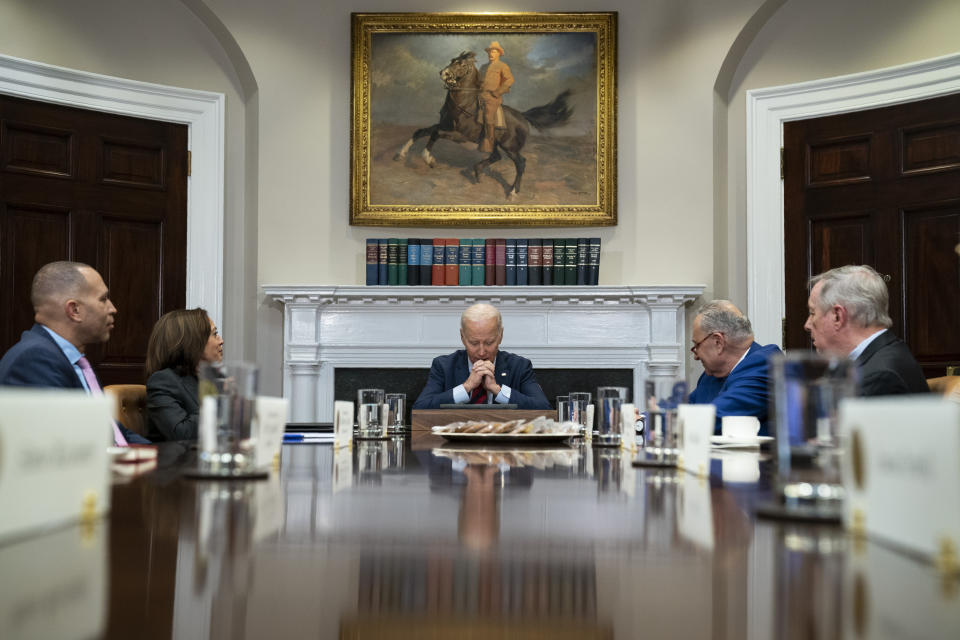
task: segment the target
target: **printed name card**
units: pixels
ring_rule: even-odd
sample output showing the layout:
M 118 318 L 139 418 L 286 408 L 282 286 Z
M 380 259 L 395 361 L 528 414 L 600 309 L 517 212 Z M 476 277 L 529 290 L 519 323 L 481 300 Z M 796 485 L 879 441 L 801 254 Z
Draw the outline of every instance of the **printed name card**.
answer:
M 840 406 L 840 426 L 845 449 L 843 472 L 846 497 L 844 504 L 844 523 L 847 528 L 880 541 L 927 557 L 947 573 L 960 573 L 960 406 L 938 397 L 925 396 L 903 397 L 893 398 L 849 399 Z
M 677 410 L 678 429 L 681 433 L 680 453 L 677 461 L 678 467 L 700 476 L 709 476 L 710 446 L 710 439 L 714 430 L 716 407 L 711 404 L 700 404 L 696 405 L 680 404 Z
M 77 520 L 98 517 L 110 509 L 110 465 L 106 448 L 112 443 L 112 399 L 106 396 L 94 397 L 78 391 L 60 391 L 32 389 L 11 391 L 0 389 L 0 522 L 0 539 Z
M 335 401 L 334 406 L 334 448 L 350 445 L 353 439 L 354 411 L 354 404 L 349 401 Z
M 287 398 L 277 397 L 258 396 L 256 400 L 255 425 L 252 429 L 256 444 L 255 460 L 257 468 L 267 468 L 278 463 L 286 424 L 286 419 L 288 408 Z

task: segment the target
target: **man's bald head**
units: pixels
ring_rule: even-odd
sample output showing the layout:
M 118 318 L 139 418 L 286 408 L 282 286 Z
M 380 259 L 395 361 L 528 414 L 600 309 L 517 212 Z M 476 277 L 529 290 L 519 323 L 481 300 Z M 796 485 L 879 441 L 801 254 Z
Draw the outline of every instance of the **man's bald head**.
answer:
M 54 309 L 61 308 L 68 299 L 80 296 L 88 286 L 87 280 L 84 273 L 84 269 L 93 269 L 84 263 L 65 261 L 56 261 L 43 266 L 35 275 L 32 283 L 31 300 L 35 313 L 39 314 Z

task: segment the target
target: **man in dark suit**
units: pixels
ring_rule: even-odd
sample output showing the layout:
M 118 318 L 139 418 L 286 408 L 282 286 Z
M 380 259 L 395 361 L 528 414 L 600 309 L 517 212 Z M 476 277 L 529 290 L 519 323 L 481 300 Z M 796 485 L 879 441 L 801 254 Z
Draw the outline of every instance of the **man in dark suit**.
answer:
M 99 273 L 88 265 L 72 262 L 54 262 L 46 265 L 37 272 L 32 283 L 31 298 L 35 313 L 35 325 L 23 333 L 19 342 L 9 349 L 0 361 L 0 385 L 78 389 L 96 393 L 99 384 L 83 353 L 87 345 L 104 342 L 109 339 L 117 310 L 109 298 L 109 292 Z M 125 442 L 148 443 L 146 439 L 120 426 Z M 92 389 L 89 380 L 94 380 L 97 389 Z
M 921 368 L 906 345 L 888 330 L 892 323 L 888 313 L 888 293 L 886 284 L 878 273 L 869 266 L 848 265 L 827 271 L 810 279 L 811 290 L 808 302 L 809 315 L 804 327 L 810 334 L 817 352 L 824 354 L 849 357 L 856 362 L 859 376 L 858 396 L 876 396 L 928 392 L 929 389 Z
M 494 306 L 481 303 L 470 307 L 462 313 L 460 336 L 465 349 L 433 360 L 427 384 L 413 405 L 413 409 L 431 409 L 454 403 L 516 404 L 520 409 L 551 409 L 550 405 L 535 378 L 530 360 L 498 349 L 503 335 L 502 316 Z
M 695 358 L 703 364 L 704 370 L 689 398 L 692 404 L 714 404 L 716 408 L 716 433 L 720 433 L 722 418 L 726 416 L 754 416 L 760 420 L 760 435 L 768 435 L 768 412 L 770 385 L 770 355 L 781 352 L 776 345 L 761 345 L 755 342 L 751 324 L 738 308 L 726 300 L 715 300 L 703 305 L 694 320 L 691 337 L 694 344 L 691 350 Z

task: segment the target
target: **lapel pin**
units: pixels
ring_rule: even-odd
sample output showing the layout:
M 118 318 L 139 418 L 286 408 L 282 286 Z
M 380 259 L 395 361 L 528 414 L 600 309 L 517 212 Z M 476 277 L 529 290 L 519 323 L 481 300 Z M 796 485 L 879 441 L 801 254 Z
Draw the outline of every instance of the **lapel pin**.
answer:
M 501 375 L 502 377 L 507 375 L 507 373 L 505 372 L 501 372 Z

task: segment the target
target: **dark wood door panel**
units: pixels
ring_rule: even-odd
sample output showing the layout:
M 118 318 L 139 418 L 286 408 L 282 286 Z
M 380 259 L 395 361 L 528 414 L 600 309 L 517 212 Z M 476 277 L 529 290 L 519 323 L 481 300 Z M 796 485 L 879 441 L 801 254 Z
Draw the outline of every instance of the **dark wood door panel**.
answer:
M 105 345 L 90 348 L 88 355 L 103 383 L 142 382 L 147 338 L 153 325 L 162 313 L 185 306 L 186 272 L 186 188 L 187 126 L 34 102 L 0 95 L 0 202 L 9 203 L 0 212 L 0 250 L 0 301 L 15 312 L 0 320 L 0 352 L 7 350 L 32 320 L 28 285 L 38 267 L 51 260 L 68 259 L 89 263 L 101 273 L 120 312 L 111 341 Z M 69 221 L 56 233 L 49 231 L 52 215 L 69 213 Z
M 838 265 L 871 263 L 874 261 L 871 216 L 867 214 L 856 215 L 821 217 L 811 217 L 808 232 L 810 240 L 809 253 L 812 273 L 818 273 Z
M 71 256 L 71 214 L 70 210 L 17 204 L 8 202 L 3 205 L 0 220 L 0 309 L 4 310 L 5 321 L 0 324 L 4 328 L 0 339 L 5 344 L 14 344 L 19 338 L 21 333 L 33 325 L 33 311 L 30 302 L 30 293 L 33 276 L 41 266 L 51 261 Z M 32 238 L 31 242 L 20 242 L 19 238 Z
M 904 271 L 906 336 L 917 359 L 923 366 L 942 369 L 948 364 L 960 362 L 960 264 L 956 251 L 960 244 L 960 203 L 950 207 L 935 209 L 905 211 L 903 215 L 904 227 L 904 245 L 914 249 L 903 253 L 907 256 Z

